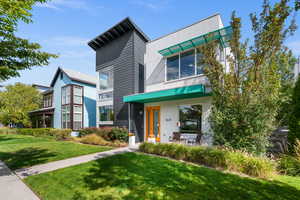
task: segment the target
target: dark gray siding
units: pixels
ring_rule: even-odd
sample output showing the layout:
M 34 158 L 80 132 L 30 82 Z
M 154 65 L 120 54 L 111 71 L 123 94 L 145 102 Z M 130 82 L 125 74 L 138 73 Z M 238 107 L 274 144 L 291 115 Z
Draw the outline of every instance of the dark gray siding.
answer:
M 114 70 L 114 98 L 113 98 L 115 118 L 114 125 L 119 126 L 128 126 L 128 105 L 125 103 L 123 103 L 123 96 L 124 96 L 140 92 L 143 92 L 141 84 L 144 80 L 139 80 L 141 65 L 144 65 L 145 43 L 135 31 L 132 31 L 113 41 L 109 44 L 96 51 L 96 71 L 100 71 L 99 70 L 109 66 L 113 66 Z M 140 135 L 143 135 L 143 120 L 140 116 L 139 118 L 138 116 L 139 126 L 132 126 L 132 131 Z M 133 110 L 132 114 L 134 113 L 136 114 L 142 110 L 140 105 L 136 106 L 132 106 L 132 109 L 138 109 L 137 111 Z M 135 124 L 135 121 L 131 122 Z

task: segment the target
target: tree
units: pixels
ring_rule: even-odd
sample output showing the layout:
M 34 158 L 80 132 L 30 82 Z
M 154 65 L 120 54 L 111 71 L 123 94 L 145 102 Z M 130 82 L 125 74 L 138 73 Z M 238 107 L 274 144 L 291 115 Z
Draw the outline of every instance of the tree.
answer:
M 290 116 L 292 111 L 292 97 L 295 79 L 294 78 L 294 68 L 297 61 L 297 59 L 296 58 L 288 48 L 284 48 L 277 54 L 276 59 L 277 64 L 278 68 L 278 71 L 280 75 L 281 86 L 279 96 L 279 110 L 276 118 L 278 127 L 279 126 L 287 126 L 289 121 Z
M 293 90 L 292 99 L 292 110 L 289 121 L 289 129 L 288 138 L 289 146 L 289 150 L 293 151 L 293 148 L 296 143 L 297 138 L 299 141 L 300 139 L 300 78 L 298 78 L 298 79 Z
M 229 45 L 231 53 L 227 56 L 228 64 L 226 68 L 218 61 L 216 51 L 219 42 L 215 41 L 210 42 L 206 45 L 202 46 L 201 51 L 204 57 L 203 62 L 205 66 L 205 72 L 210 82 L 212 90 L 212 102 L 211 125 L 214 135 L 214 140 L 217 145 L 223 145 L 245 150 L 259 154 L 265 153 L 268 145 L 268 137 L 274 125 L 279 107 L 279 100 L 281 85 L 281 77 L 279 73 L 279 65 L 277 61 L 277 55 L 283 50 L 283 42 L 289 35 L 293 34 L 296 28 L 294 19 L 288 21 L 290 16 L 294 10 L 289 5 L 289 0 L 281 0 L 273 6 L 266 0 L 264 0 L 262 12 L 258 15 L 252 13 L 250 16 L 252 24 L 252 30 L 254 33 L 253 43 L 250 47 L 247 41 L 241 43 L 241 19 L 236 16 L 235 11 L 232 15 L 231 24 L 233 31 Z
M 6 86 L 4 91 L 0 92 L 0 122 L 5 125 L 14 124 L 21 124 L 27 127 L 31 126 L 30 118 L 28 112 L 33 110 L 38 109 L 41 103 L 41 96 L 38 90 L 30 85 L 26 85 L 21 83 L 17 83 L 14 85 L 10 85 Z
M 37 43 L 32 43 L 25 39 L 16 36 L 15 33 L 17 30 L 18 21 L 22 21 L 28 23 L 32 22 L 31 18 L 32 16 L 30 11 L 35 3 L 44 3 L 48 0 L 0 0 L 0 80 L 6 80 L 12 77 L 19 76 L 19 70 L 29 69 L 35 66 L 49 65 L 49 59 L 57 57 L 56 55 L 47 53 L 41 51 L 41 46 Z

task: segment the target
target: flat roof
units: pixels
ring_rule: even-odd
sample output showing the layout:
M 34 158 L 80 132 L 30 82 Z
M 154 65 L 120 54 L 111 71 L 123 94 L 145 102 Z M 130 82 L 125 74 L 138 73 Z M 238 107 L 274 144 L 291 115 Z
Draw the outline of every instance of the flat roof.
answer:
M 149 37 L 128 17 L 127 17 L 109 29 L 88 42 L 88 44 L 92 49 L 96 50 L 102 47 L 116 39 L 128 32 L 131 31 L 135 30 L 145 42 L 146 42 L 150 41 Z

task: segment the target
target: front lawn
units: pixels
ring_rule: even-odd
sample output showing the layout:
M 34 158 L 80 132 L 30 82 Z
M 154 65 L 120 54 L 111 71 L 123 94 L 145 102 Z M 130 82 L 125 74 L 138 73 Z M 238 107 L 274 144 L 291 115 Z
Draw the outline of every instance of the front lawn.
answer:
M 11 169 L 15 170 L 23 167 L 27 167 L 35 165 L 64 159 L 77 156 L 93 153 L 109 150 L 112 148 L 106 147 L 86 145 L 72 142 L 62 141 L 57 141 L 53 139 L 47 138 L 29 136 L 21 135 L 9 134 L 7 135 L 0 135 L 0 160 L 4 161 L 8 166 Z
M 290 200 L 300 199 L 300 178 L 296 178 L 284 176 L 278 176 L 272 181 L 250 178 L 241 177 L 236 175 L 224 173 L 213 169 L 192 165 L 157 157 L 150 156 L 138 153 L 127 153 L 109 157 L 43 174 L 28 177 L 24 180 L 35 192 L 41 196 L 43 200 L 58 200 L 62 199 L 67 200 L 74 199 L 72 200 L 121 199 L 133 200 L 148 199 L 157 199 L 172 200 L 176 199 L 185 200 L 194 200 L 198 199 L 205 200 L 226 200 L 239 199 L 244 200 L 248 199 L 263 200 L 272 199 L 281 200 L 285 199 Z

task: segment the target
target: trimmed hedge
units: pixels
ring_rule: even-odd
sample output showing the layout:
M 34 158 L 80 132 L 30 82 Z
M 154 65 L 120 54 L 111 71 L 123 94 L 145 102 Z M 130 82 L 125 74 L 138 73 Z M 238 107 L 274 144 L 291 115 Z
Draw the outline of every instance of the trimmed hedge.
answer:
M 112 127 L 104 127 L 102 128 L 85 128 L 79 131 L 80 136 L 83 137 L 87 135 L 94 134 L 95 134 L 103 138 L 104 140 L 109 141 L 115 141 L 117 140 L 123 142 L 127 142 L 128 140 L 128 131 L 126 128 Z
M 150 143 L 142 143 L 139 148 L 142 152 L 164 156 L 180 160 L 183 160 L 203 165 L 210 167 L 223 169 L 246 174 L 250 176 L 263 178 L 267 178 L 272 176 L 275 172 L 275 166 L 273 162 L 265 158 L 261 157 L 256 157 L 252 155 L 242 152 L 238 151 L 232 151 L 227 149 L 208 147 L 199 146 L 195 147 L 191 147 L 179 144 L 164 144 L 160 143 L 156 144 Z
M 28 135 L 39 137 L 52 137 L 58 140 L 63 140 L 68 139 L 71 137 L 70 135 L 72 131 L 71 129 L 63 129 L 45 128 L 22 128 L 20 129 L 16 129 L 17 134 Z

